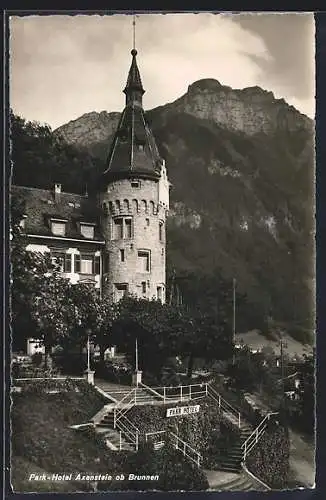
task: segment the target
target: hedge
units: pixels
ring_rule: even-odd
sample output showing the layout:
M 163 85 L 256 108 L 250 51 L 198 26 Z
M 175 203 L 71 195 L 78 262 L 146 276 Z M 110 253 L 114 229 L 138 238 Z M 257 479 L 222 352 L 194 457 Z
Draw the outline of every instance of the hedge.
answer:
M 145 440 L 145 433 L 164 430 L 171 431 L 176 434 L 185 441 L 203 456 L 203 466 L 218 469 L 219 458 L 225 454 L 225 448 L 230 445 L 236 440 L 240 438 L 239 429 L 226 419 L 222 417 L 215 402 L 207 398 L 200 400 L 200 409 L 198 413 L 188 415 L 173 417 L 166 417 L 166 410 L 180 405 L 180 403 L 157 406 L 135 406 L 128 413 L 128 417 L 140 431 L 140 440 Z M 193 406 L 194 402 L 186 404 L 182 404 L 182 406 Z
M 290 466 L 289 467 L 290 447 L 289 433 L 287 428 L 282 423 L 272 420 L 268 427 L 258 443 L 253 449 L 246 459 L 246 465 L 251 472 L 273 489 L 279 489 L 286 488 L 288 483 Z
M 145 491 L 151 490 L 166 491 L 202 491 L 208 489 L 209 485 L 206 477 L 203 471 L 184 457 L 167 443 L 162 449 L 154 452 L 150 444 L 141 446 L 138 452 L 134 454 L 120 454 L 118 457 L 118 463 L 115 473 L 123 472 L 125 477 L 124 481 L 116 481 L 114 480 L 110 483 L 98 483 L 98 489 L 101 491 L 126 491 L 130 490 Z M 129 474 L 133 474 L 139 476 L 144 476 L 148 475 L 153 476 L 158 475 L 158 480 L 129 480 Z

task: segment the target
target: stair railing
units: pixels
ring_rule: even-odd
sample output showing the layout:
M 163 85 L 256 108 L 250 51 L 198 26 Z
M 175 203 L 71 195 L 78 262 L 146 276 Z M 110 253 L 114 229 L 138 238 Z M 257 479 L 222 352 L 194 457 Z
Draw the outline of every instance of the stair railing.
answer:
M 157 394 L 163 398 L 163 403 L 169 402 L 186 401 L 201 398 L 207 395 L 208 388 L 208 384 L 204 383 L 197 383 L 199 384 L 183 385 L 176 386 L 170 387 L 166 386 L 156 387 L 153 389 Z
M 160 430 L 162 431 L 149 432 L 145 434 L 145 441 L 147 442 L 150 436 L 160 435 L 167 434 L 173 438 L 174 443 L 173 441 L 172 445 L 175 449 L 179 451 L 186 457 L 193 462 L 199 467 L 201 466 L 203 459 L 202 455 L 196 450 L 188 443 L 183 440 L 177 435 L 170 431 L 166 430 Z
M 279 413 L 275 412 L 271 412 L 267 414 L 266 415 L 263 419 L 257 426 L 250 435 L 244 442 L 241 447 L 243 451 L 243 458 L 245 461 L 246 457 L 258 442 L 265 431 L 269 421 L 272 415 L 276 415 Z
M 227 401 L 214 389 L 209 385 L 208 386 L 208 393 L 207 393 L 210 398 L 216 401 L 221 411 L 231 416 L 233 420 L 235 420 L 240 430 L 241 426 L 241 413 L 235 408 Z
M 115 406 L 113 410 L 113 415 L 114 417 L 113 424 L 115 430 L 117 423 L 119 419 L 125 415 L 136 403 L 136 389 L 134 388 L 124 396 Z
M 193 447 L 183 440 L 178 436 L 172 432 L 170 432 L 170 437 L 171 435 L 174 439 L 175 441 L 174 448 L 182 452 L 182 454 L 193 462 L 197 464 L 199 468 L 201 464 L 203 459 L 202 455 L 193 448 Z
M 122 435 L 129 442 L 135 446 L 135 450 L 138 451 L 139 443 L 139 429 L 124 415 L 125 416 L 120 416 L 119 420 L 116 422 L 116 426 L 115 428 L 119 431 L 120 435 L 120 451 L 121 449 L 121 441 Z
M 150 393 L 155 396 L 154 402 L 155 401 L 157 401 L 157 399 L 164 399 L 163 395 L 158 392 L 154 389 L 141 382 L 140 383 L 139 385 L 144 389 Z

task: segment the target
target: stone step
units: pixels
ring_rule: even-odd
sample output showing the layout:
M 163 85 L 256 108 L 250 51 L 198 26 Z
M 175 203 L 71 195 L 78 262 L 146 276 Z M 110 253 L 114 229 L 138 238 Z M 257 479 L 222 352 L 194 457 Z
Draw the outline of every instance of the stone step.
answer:
M 239 473 L 240 469 L 240 467 L 228 466 L 227 464 L 226 466 L 222 465 L 218 467 L 218 470 L 221 471 L 229 472 L 234 473 Z
M 253 490 L 259 491 L 260 489 L 257 485 L 252 482 L 249 477 L 248 477 L 242 473 L 239 473 L 239 478 L 228 485 L 228 490 L 231 491 L 255 491 Z
M 104 440 L 106 444 L 111 450 L 118 451 L 120 450 L 120 433 L 112 428 L 107 427 L 98 425 L 96 428 L 96 433 Z M 133 444 L 128 442 L 122 434 L 121 439 L 121 450 L 134 450 Z

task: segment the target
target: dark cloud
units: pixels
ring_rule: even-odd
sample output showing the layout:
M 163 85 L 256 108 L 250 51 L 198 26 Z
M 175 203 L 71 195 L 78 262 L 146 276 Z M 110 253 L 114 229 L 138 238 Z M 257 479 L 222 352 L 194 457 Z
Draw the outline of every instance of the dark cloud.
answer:
M 250 54 L 250 56 L 261 68 L 263 74 L 264 72 L 264 80 L 269 79 L 271 84 L 275 83 L 291 89 L 294 96 L 300 99 L 306 99 L 310 97 L 311 93 L 311 86 L 312 74 L 314 70 L 314 61 L 311 55 L 312 49 L 310 41 L 313 28 L 313 20 L 311 15 L 303 14 L 281 13 L 283 14 L 262 14 L 258 15 L 240 14 L 233 17 L 234 22 L 238 23 L 245 29 L 260 36 L 264 41 L 267 48 L 271 56 L 269 60 L 263 59 Z

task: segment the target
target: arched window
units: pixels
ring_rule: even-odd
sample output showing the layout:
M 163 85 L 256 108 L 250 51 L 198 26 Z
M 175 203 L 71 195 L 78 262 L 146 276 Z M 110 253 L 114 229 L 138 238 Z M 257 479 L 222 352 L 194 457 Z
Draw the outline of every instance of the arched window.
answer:
M 108 207 L 106 203 L 103 203 L 102 206 L 102 210 L 104 215 L 108 215 Z
M 128 199 L 124 199 L 123 203 L 123 207 L 124 211 L 129 212 L 129 203 Z
M 133 199 L 132 202 L 133 209 L 137 214 L 138 210 L 138 201 L 137 199 Z

